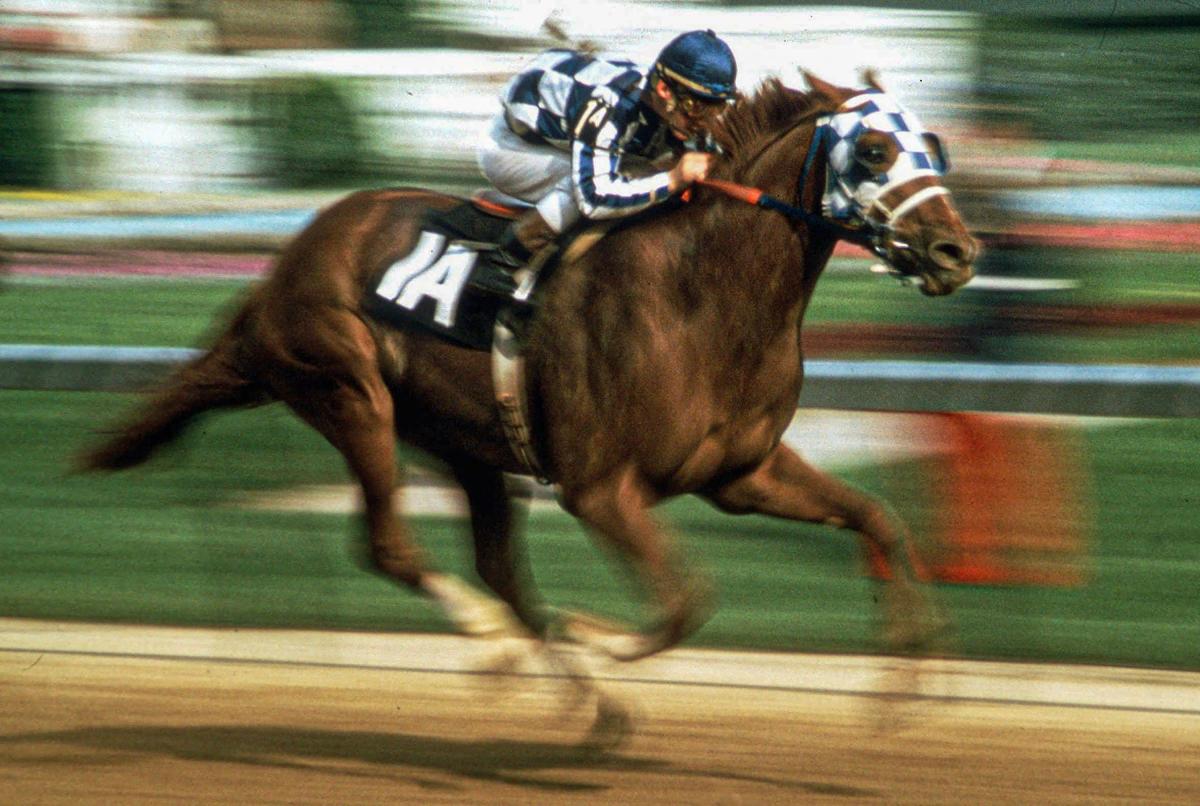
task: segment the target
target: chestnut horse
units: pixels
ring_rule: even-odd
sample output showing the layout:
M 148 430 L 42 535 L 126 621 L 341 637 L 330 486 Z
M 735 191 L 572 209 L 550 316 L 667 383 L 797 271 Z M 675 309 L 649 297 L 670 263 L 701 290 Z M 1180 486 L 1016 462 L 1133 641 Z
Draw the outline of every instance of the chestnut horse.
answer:
M 942 156 L 933 139 L 878 86 L 849 91 L 808 76 L 810 91 L 791 90 L 773 79 L 726 111 L 714 132 L 725 153 L 713 177 L 763 192 L 776 209 L 763 209 L 709 188 L 693 188 L 691 200 L 616 226 L 581 255 L 568 252 L 545 286 L 524 350 L 534 443 L 545 474 L 558 485 L 562 505 L 633 569 L 655 611 L 645 629 L 610 633 L 586 616 L 559 614 L 537 601 L 515 540 L 513 509 L 504 474 L 530 472 L 507 440 L 495 402 L 490 357 L 422 331 L 389 327 L 366 313 L 363 301 L 385 267 L 409 254 L 431 210 L 449 210 L 463 200 L 431 191 L 399 189 L 356 192 L 326 209 L 284 249 L 277 263 L 206 353 L 177 372 L 130 420 L 80 459 L 88 469 L 121 469 L 141 463 L 205 411 L 281 401 L 334 445 L 360 485 L 375 569 L 439 603 L 459 628 L 474 635 L 508 630 L 589 640 L 620 659 L 640 658 L 673 645 L 693 632 L 708 615 L 709 587 L 687 564 L 670 532 L 652 516 L 652 507 L 669 497 L 696 493 L 729 513 L 759 513 L 853 530 L 890 565 L 887 588 L 894 646 L 910 644 L 926 634 L 928 603 L 917 580 L 906 530 L 882 503 L 810 465 L 780 439 L 796 411 L 803 375 L 801 326 L 805 310 L 838 237 L 867 243 L 898 273 L 919 278 L 927 295 L 947 294 L 971 278 L 976 247 L 940 183 Z M 467 495 L 478 575 L 498 599 L 432 568 L 397 515 L 397 437 L 442 459 Z

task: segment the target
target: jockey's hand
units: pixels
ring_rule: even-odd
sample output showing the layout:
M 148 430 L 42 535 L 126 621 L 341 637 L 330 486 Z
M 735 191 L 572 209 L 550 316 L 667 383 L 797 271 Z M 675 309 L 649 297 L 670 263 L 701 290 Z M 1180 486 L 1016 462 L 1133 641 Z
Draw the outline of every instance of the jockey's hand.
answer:
M 669 188 L 672 193 L 689 186 L 695 182 L 706 179 L 712 167 L 714 160 L 714 154 L 699 152 L 685 152 L 668 175 Z

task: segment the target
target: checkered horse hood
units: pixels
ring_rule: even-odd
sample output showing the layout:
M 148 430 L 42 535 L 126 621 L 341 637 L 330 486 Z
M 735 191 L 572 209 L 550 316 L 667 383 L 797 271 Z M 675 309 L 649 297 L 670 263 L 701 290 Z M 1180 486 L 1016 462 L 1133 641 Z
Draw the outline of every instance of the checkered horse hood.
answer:
M 895 186 L 921 176 L 943 176 L 948 169 L 948 162 L 938 138 L 926 129 L 914 115 L 883 91 L 870 90 L 847 100 L 834 113 L 820 117 L 817 122 L 817 138 L 828 157 L 826 189 L 822 201 L 823 213 L 830 219 L 850 224 L 863 223 L 866 213 L 883 188 Z M 857 138 L 866 130 L 880 131 L 893 135 L 900 151 L 895 163 L 884 173 L 874 173 L 853 157 Z

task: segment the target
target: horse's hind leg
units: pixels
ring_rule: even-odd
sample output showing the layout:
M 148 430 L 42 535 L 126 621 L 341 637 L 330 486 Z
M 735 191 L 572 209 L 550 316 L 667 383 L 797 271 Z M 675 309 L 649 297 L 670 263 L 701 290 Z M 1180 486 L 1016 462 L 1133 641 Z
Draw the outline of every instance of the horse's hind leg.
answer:
M 393 397 L 379 372 L 375 341 L 361 320 L 350 315 L 340 317 L 312 318 L 304 332 L 292 331 L 289 347 L 292 361 L 276 361 L 287 368 L 302 365 L 314 367 L 299 382 L 286 372 L 273 375 L 270 381 L 276 395 L 320 433 L 341 453 L 349 469 L 360 485 L 371 556 L 375 569 L 392 579 L 434 599 L 458 627 L 468 634 L 486 634 L 508 628 L 512 621 L 506 607 L 448 574 L 433 571 L 394 509 L 397 492 L 396 442 Z
M 858 490 L 807 463 L 791 449 L 781 444 L 754 472 L 706 493 L 706 497 L 723 510 L 736 514 L 759 513 L 793 520 L 825 524 L 855 530 L 868 546 L 885 559 L 891 576 L 886 593 L 888 621 L 885 640 L 894 649 L 907 651 L 924 647 L 943 626 L 920 582 L 913 553 L 912 541 L 904 524 L 882 501 Z
M 414 542 L 408 529 L 396 514 L 397 476 L 392 398 L 380 378 L 360 379 L 362 390 L 342 386 L 335 392 L 287 402 L 299 415 L 321 432 L 342 455 L 361 490 L 371 559 L 377 571 L 435 600 L 459 629 L 468 635 L 491 635 L 512 632 L 513 618 L 503 604 L 474 590 L 456 577 L 430 569 L 423 552 Z
M 323 435 L 342 455 L 348 469 L 359 484 L 372 560 L 379 571 L 410 587 L 419 588 L 426 569 L 423 553 L 413 542 L 403 524 L 396 516 L 394 507 L 397 479 L 391 396 L 381 380 L 366 373 L 355 385 L 340 384 L 333 390 L 309 391 L 301 396 L 286 396 L 284 401 L 303 419 Z

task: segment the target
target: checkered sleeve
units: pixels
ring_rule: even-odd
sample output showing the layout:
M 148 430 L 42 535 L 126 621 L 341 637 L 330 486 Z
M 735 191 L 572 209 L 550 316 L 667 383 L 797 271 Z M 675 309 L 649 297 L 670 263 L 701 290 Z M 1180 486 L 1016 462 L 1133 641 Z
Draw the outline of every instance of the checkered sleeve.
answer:
M 588 219 L 603 219 L 620 217 L 641 211 L 669 197 L 668 173 L 664 172 L 645 177 L 629 179 L 620 172 L 621 143 L 626 137 L 620 108 L 607 107 L 601 97 L 589 107 L 591 111 L 580 118 L 572 145 L 572 163 L 575 197 L 582 214 Z

